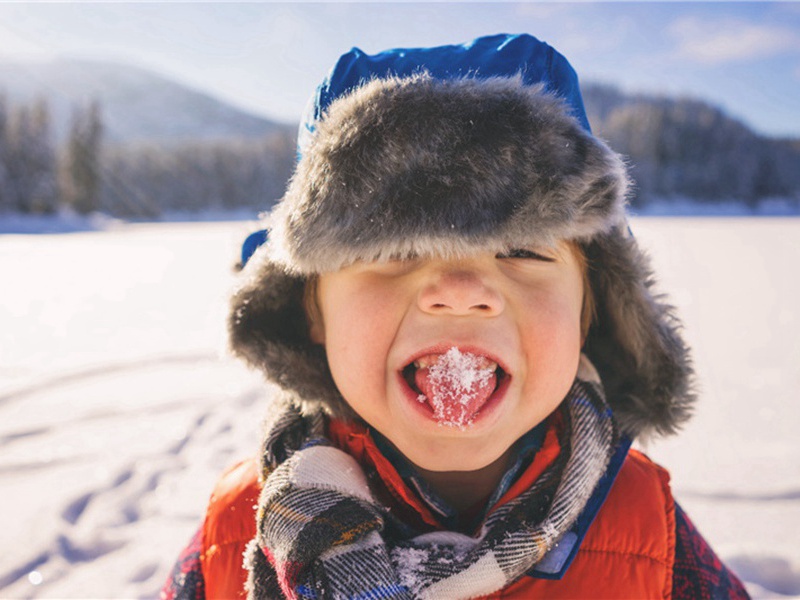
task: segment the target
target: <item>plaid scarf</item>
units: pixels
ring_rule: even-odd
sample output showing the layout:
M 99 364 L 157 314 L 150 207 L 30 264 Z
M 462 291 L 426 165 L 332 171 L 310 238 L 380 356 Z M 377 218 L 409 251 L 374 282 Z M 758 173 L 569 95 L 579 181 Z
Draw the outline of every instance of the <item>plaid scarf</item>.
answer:
M 581 378 L 577 378 L 559 408 L 563 419 L 560 455 L 527 491 L 491 512 L 475 537 L 445 530 L 408 537 L 402 535 L 403 528 L 393 525 L 393 516 L 373 499 L 364 471 L 354 459 L 325 440 L 325 418 L 320 414 L 305 416 L 288 404 L 267 431 L 264 456 L 265 482 L 259 502 L 257 535 L 244 555 L 249 572 L 249 598 L 332 599 L 433 598 L 474 598 L 501 590 L 529 571 L 575 522 L 605 470 L 618 435 L 598 379 L 582 375 L 595 370 L 582 358 Z

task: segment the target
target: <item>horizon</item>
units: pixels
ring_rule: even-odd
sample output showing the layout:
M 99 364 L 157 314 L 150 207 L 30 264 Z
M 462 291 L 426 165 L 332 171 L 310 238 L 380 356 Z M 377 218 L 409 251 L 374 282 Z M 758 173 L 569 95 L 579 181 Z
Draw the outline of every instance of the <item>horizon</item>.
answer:
M 338 56 L 354 45 L 371 54 L 387 48 L 462 43 L 485 33 L 527 31 L 545 41 L 567 57 L 584 83 L 610 84 L 627 93 L 695 98 L 716 106 L 760 134 L 770 137 L 800 137 L 800 3 L 758 2 L 481 3 L 302 3 L 96 4 L 50 4 L 24 3 L 0 5 L 0 63 L 41 62 L 60 59 L 108 62 L 140 68 L 189 87 L 252 114 L 281 123 L 296 124 L 308 98 Z

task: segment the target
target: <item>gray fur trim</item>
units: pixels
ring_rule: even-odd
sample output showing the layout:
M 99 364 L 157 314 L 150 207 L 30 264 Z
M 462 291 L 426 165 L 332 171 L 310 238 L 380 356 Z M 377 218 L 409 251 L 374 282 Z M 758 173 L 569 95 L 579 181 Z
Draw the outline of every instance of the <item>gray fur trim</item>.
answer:
M 587 338 L 586 352 L 602 376 L 609 402 L 626 434 L 671 433 L 687 418 L 692 400 L 690 360 L 671 309 L 654 292 L 647 258 L 627 232 L 624 209 L 628 181 L 622 159 L 579 125 L 562 102 L 537 86 L 524 86 L 518 78 L 436 80 L 422 74 L 407 78 L 374 80 L 332 104 L 300 161 L 285 196 L 269 218 L 269 242 L 245 266 L 241 288 L 234 294 L 229 325 L 232 350 L 292 395 L 305 412 L 322 408 L 330 414 L 349 417 L 354 414 L 338 393 L 328 370 L 323 348 L 311 344 L 301 302 L 307 276 L 334 270 L 358 260 L 378 260 L 396 256 L 459 256 L 486 250 L 499 252 L 560 239 L 574 239 L 583 246 L 590 262 L 592 288 L 597 300 L 597 318 Z
M 338 392 L 329 370 L 324 349 L 310 341 L 308 327 L 303 306 L 304 278 L 288 274 L 282 267 L 267 260 L 251 260 L 244 269 L 245 281 L 232 296 L 229 320 L 229 343 L 233 352 L 252 366 L 263 371 L 271 381 L 292 394 L 304 414 L 311 414 L 321 409 L 332 415 L 350 417 L 355 415 Z
M 407 78 L 376 79 L 333 103 L 299 164 L 286 195 L 273 215 L 270 245 L 273 258 L 295 272 L 309 274 L 335 270 L 359 260 L 379 260 L 397 256 L 460 256 L 480 250 L 500 252 L 529 245 L 533 240 L 546 245 L 557 239 L 585 238 L 623 222 L 627 180 L 621 159 L 577 123 L 561 100 L 545 92 L 541 86 L 524 86 L 519 78 L 436 80 L 425 74 Z
M 653 277 L 648 258 L 626 229 L 618 229 L 598 236 L 583 247 L 588 261 L 590 282 L 596 301 L 597 316 L 589 331 L 584 350 L 599 372 L 608 396 L 608 401 L 618 420 L 621 430 L 631 435 L 672 434 L 690 417 L 695 395 L 692 382 L 694 377 L 689 351 L 680 334 L 681 325 L 665 298 L 655 293 Z

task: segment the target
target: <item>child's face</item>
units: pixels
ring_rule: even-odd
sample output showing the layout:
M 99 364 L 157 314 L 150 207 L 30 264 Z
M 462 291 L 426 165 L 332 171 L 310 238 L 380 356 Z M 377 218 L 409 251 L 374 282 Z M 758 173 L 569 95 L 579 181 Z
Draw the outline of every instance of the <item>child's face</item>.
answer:
M 501 457 L 518 438 L 546 418 L 567 394 L 576 374 L 582 340 L 580 326 L 583 293 L 582 268 L 571 247 L 563 242 L 551 249 L 504 257 L 486 253 L 459 260 L 420 259 L 381 263 L 360 263 L 320 277 L 317 290 L 318 316 L 311 316 L 313 340 L 324 344 L 334 381 L 349 405 L 368 423 L 391 441 L 407 458 L 424 469 L 436 471 L 462 471 L 480 469 Z M 421 391 L 436 396 L 416 373 L 428 362 L 448 364 L 441 356 L 455 348 L 486 371 L 496 362 L 500 368 L 488 379 L 490 387 L 468 402 L 467 415 L 446 421 Z

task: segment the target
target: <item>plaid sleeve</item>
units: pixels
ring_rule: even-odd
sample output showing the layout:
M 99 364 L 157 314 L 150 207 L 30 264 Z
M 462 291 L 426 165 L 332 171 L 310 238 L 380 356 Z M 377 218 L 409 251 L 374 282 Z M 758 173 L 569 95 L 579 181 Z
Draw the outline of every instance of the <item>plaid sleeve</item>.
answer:
M 750 596 L 741 582 L 720 560 L 682 509 L 676 503 L 676 550 L 673 577 L 673 600 L 748 600 Z
M 178 558 L 169 577 L 162 588 L 160 595 L 160 600 L 205 600 L 205 587 L 200 558 L 202 547 L 202 528 L 199 528 Z

